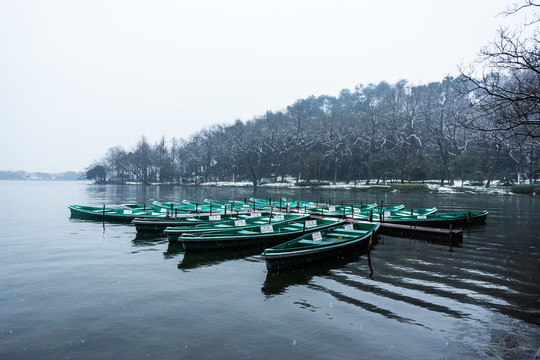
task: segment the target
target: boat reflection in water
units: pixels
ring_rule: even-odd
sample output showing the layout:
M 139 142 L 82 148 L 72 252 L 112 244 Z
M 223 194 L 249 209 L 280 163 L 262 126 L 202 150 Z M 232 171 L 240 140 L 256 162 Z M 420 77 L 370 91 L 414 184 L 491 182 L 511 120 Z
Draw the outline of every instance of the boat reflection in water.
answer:
M 139 234 L 138 233 L 132 241 L 132 246 L 137 248 L 146 247 L 152 247 L 158 245 L 163 244 L 167 242 L 167 239 L 162 236 L 151 235 L 147 234 L 143 236 Z
M 171 259 L 183 253 L 184 253 L 184 249 L 182 245 L 182 243 L 172 243 L 167 240 L 168 244 L 167 250 L 163 253 L 165 259 Z
M 188 270 L 203 267 L 216 265 L 228 261 L 241 259 L 260 254 L 264 248 L 260 247 L 249 247 L 245 248 L 238 248 L 219 250 L 210 250 L 202 252 L 185 252 L 182 260 L 178 265 L 178 269 L 183 270 Z
M 285 293 L 289 287 L 297 285 L 305 285 L 309 283 L 312 278 L 326 276 L 330 275 L 333 270 L 342 268 L 350 264 L 361 260 L 361 257 L 365 255 L 367 259 L 367 276 L 372 277 L 373 273 L 370 254 L 369 246 L 367 243 L 366 246 L 356 248 L 352 251 L 337 257 L 323 260 L 316 262 L 272 272 L 268 272 L 261 290 L 266 296 L 270 296 L 279 295 Z M 377 244 L 378 236 L 373 237 L 373 245 Z
M 160 242 L 164 242 L 167 240 L 164 236 L 160 234 L 144 233 L 137 233 L 134 239 L 133 240 L 133 244 L 137 246 L 137 244 L 152 243 Z

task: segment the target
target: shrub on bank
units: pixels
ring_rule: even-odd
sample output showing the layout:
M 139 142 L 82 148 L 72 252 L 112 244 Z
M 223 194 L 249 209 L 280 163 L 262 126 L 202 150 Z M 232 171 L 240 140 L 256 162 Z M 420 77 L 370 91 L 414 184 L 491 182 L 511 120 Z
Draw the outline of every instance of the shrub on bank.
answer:
M 360 192 L 379 193 L 393 192 L 394 190 L 389 186 L 363 186 L 361 187 L 357 187 L 349 189 L 352 191 Z
M 406 193 L 428 192 L 430 192 L 430 189 L 427 184 L 395 184 L 391 185 L 392 188 L 398 190 L 399 192 Z
M 511 187 L 511 191 L 516 194 L 527 194 L 527 195 L 535 193 L 540 193 L 540 184 L 529 184 L 525 185 L 515 185 Z
M 322 186 L 326 186 L 330 185 L 330 182 L 323 181 L 319 182 L 304 181 L 300 181 L 295 184 L 297 186 L 305 187 Z

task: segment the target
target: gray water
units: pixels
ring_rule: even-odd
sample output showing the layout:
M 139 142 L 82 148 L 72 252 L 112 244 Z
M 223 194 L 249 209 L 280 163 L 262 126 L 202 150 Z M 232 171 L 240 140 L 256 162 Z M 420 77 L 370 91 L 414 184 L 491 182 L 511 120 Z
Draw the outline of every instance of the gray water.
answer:
M 332 191 L 241 189 L 222 188 L 155 186 L 101 186 L 79 182 L 0 181 L 1 214 L 0 289 L 0 359 L 365 359 L 530 359 L 540 344 L 540 205 L 537 198 L 508 196 L 373 194 Z M 191 254 L 171 245 L 162 237 L 138 238 L 133 226 L 70 219 L 69 203 L 95 205 L 162 201 L 244 199 L 252 196 L 277 199 L 283 197 L 351 203 L 383 201 L 388 204 L 405 204 L 408 208 L 437 206 L 441 211 L 489 209 L 487 224 L 466 230 L 462 246 L 454 247 L 417 240 L 381 236 L 370 254 L 355 254 L 302 269 L 269 275 L 259 256 L 261 249 Z

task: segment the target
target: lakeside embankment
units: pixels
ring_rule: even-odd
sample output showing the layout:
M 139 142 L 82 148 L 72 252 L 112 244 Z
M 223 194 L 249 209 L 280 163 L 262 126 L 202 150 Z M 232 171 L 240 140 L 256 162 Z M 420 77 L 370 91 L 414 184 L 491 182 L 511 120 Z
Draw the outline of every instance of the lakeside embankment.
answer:
M 397 182 L 384 184 L 370 184 L 366 185 L 366 181 L 361 181 L 331 184 L 327 182 L 318 183 L 317 181 L 299 183 L 287 181 L 279 182 L 264 182 L 256 186 L 260 188 L 273 189 L 301 189 L 324 190 L 349 191 L 377 193 L 391 192 L 414 193 L 468 194 L 469 195 L 496 195 L 500 196 L 523 195 L 536 196 L 540 191 L 540 184 L 506 185 L 501 185 L 497 183 L 487 188 L 483 185 L 471 185 L 465 184 L 462 186 L 461 182 L 456 181 L 454 185 L 440 185 L 436 181 L 432 181 L 421 183 L 410 183 L 402 184 Z M 253 183 L 248 181 L 226 182 L 215 181 L 196 184 L 192 183 L 169 183 L 169 185 L 186 186 L 219 187 L 253 187 Z M 139 182 L 128 182 L 125 184 L 143 184 Z M 163 183 L 150 183 L 149 185 L 163 185 Z

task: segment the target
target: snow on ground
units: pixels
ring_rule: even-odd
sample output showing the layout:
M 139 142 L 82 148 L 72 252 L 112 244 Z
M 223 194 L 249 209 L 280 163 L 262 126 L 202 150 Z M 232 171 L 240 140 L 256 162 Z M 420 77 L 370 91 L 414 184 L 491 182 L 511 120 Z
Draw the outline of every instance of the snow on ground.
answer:
M 513 195 L 510 191 L 510 187 L 506 186 L 500 186 L 496 183 L 487 188 L 483 186 L 462 185 L 460 181 L 456 181 L 453 186 L 446 184 L 441 186 L 437 180 L 433 180 L 424 182 L 431 192 L 446 193 L 478 194 L 493 195 Z M 366 180 L 362 180 L 352 181 L 348 183 L 339 182 L 334 185 L 326 183 L 318 186 L 316 180 L 312 180 L 312 188 L 332 190 L 354 190 L 359 191 L 377 188 L 386 189 L 389 191 L 399 191 L 392 188 L 390 183 L 384 184 L 376 184 L 372 183 L 366 186 Z M 258 186 L 261 188 L 283 188 L 294 189 L 309 188 L 309 186 L 298 186 L 293 179 L 287 179 L 280 182 L 274 182 L 264 181 Z M 238 187 L 251 187 L 253 184 L 249 181 L 239 181 L 235 182 L 207 182 L 199 185 L 203 186 Z M 398 181 L 393 183 L 397 185 L 401 185 Z M 410 184 L 420 184 L 415 182 Z

